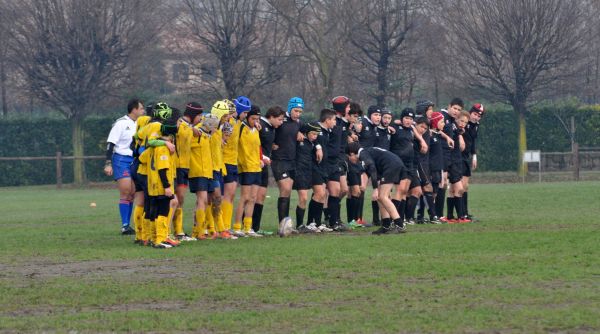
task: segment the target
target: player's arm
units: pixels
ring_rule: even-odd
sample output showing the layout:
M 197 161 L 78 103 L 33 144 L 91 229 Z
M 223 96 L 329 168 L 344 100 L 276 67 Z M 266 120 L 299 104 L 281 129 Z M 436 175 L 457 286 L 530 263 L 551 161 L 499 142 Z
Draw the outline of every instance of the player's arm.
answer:
M 169 197 L 173 197 L 173 192 L 167 175 L 168 169 L 169 168 L 165 168 L 158 170 L 158 172 L 162 186 L 165 191 L 165 196 Z
M 113 172 L 112 165 L 112 158 L 114 150 L 115 144 L 111 142 L 108 142 L 107 147 L 106 154 L 106 158 L 104 168 L 104 173 L 108 176 L 112 176 Z

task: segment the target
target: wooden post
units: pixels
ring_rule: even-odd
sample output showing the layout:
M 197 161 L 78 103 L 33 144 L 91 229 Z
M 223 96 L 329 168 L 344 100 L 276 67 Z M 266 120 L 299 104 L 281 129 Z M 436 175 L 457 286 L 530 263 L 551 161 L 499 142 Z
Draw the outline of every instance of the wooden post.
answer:
M 579 149 L 578 144 L 575 139 L 575 130 L 576 132 L 575 121 L 574 116 L 571 116 L 571 134 L 572 152 L 572 156 L 574 178 L 575 181 L 579 181 L 580 176 L 579 173 L 580 169 L 579 156 Z
M 62 153 L 59 151 L 57 151 L 56 154 L 56 184 L 58 189 L 61 189 L 62 187 Z

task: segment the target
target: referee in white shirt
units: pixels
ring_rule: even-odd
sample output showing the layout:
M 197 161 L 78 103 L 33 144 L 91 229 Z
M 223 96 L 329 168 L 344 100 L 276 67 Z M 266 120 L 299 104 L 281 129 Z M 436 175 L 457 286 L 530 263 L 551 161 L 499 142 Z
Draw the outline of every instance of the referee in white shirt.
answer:
M 136 120 L 145 113 L 143 102 L 138 99 L 131 99 L 127 105 L 128 114 L 116 120 L 113 125 L 107 140 L 106 163 L 104 169 L 105 174 L 114 178 L 117 183 L 120 194 L 119 204 L 118 205 L 122 224 L 121 233 L 125 235 L 134 234 L 135 232 L 130 226 L 130 219 L 133 207 L 133 200 L 135 192 L 135 188 L 131 176 L 131 165 L 133 161 L 133 153 L 130 147 L 134 135 L 136 130 Z

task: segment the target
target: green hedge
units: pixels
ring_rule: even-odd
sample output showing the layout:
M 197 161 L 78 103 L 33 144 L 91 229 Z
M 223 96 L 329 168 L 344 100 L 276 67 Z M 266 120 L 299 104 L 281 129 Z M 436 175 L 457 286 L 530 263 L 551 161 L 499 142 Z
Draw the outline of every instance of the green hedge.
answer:
M 578 106 L 576 102 L 541 105 L 533 108 L 527 118 L 528 148 L 546 151 L 570 151 L 570 139 L 562 124 L 554 114 L 560 114 L 566 123 L 570 125 L 569 116 L 575 116 L 577 128 L 577 139 L 581 146 L 600 147 L 600 106 Z M 0 119 L 0 156 L 5 157 L 36 156 L 55 156 L 57 149 L 67 156 L 72 154 L 70 122 L 54 117 L 27 119 Z M 481 171 L 514 171 L 518 163 L 517 149 L 518 141 L 518 119 L 510 109 L 504 106 L 490 106 L 487 111 L 480 128 L 478 147 L 480 167 Z M 56 168 L 54 160 L 28 162 L 14 161 L 0 161 L 0 186 L 51 184 L 55 183 Z M 118 116 L 102 118 L 91 118 L 85 121 L 84 126 L 86 130 L 85 143 L 85 155 L 104 155 L 107 136 L 113 122 Z M 89 160 L 85 162 L 88 181 L 110 181 L 102 172 L 103 160 Z M 65 160 L 63 164 L 63 182 L 68 183 L 73 182 L 72 161 Z

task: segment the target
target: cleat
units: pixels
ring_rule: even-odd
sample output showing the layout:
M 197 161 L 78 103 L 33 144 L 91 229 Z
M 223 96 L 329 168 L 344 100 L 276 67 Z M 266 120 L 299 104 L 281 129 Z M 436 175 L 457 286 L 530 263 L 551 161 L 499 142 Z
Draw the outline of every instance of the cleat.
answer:
M 330 228 L 334 230 L 332 231 L 341 232 L 346 232 L 351 230 L 351 229 L 348 225 L 341 222 L 337 222 Z
M 225 239 L 234 240 L 238 239 L 238 237 L 231 234 L 230 231 L 226 230 L 226 231 L 221 232 L 219 236 L 220 239 Z
M 152 242 L 148 240 L 143 240 L 141 244 L 139 245 L 144 246 L 152 246 Z
M 197 239 L 200 240 L 206 240 L 208 237 L 208 235 L 206 234 L 200 234 Z
M 245 232 L 246 236 L 251 237 L 263 237 L 263 236 L 257 233 L 252 229 L 248 230 L 250 231 Z
M 462 218 L 457 220 L 457 223 L 470 223 L 473 221 L 465 217 Z
M 311 231 L 310 233 L 321 233 L 321 231 L 318 226 L 317 228 L 316 222 L 315 224 L 314 222 L 306 226 L 306 230 L 307 229 Z
M 350 229 L 361 228 L 365 226 L 361 224 L 354 220 L 352 220 L 352 221 L 348 223 L 348 226 Z
M 167 238 L 166 240 L 161 243 L 163 243 L 171 245 L 172 247 L 176 247 L 180 245 L 180 242 L 172 239 L 171 238 Z
M 169 244 L 163 242 L 164 243 L 162 243 L 155 244 L 151 247 L 161 249 L 167 249 L 172 248 L 174 247 Z
M 405 225 L 401 226 L 393 224 L 392 223 L 390 230 L 391 228 L 392 232 L 398 234 L 405 233 L 407 232 L 406 227 Z
M 234 231 L 233 230 L 232 235 L 237 237 L 240 238 L 246 237 L 246 235 L 243 231 L 239 230 L 238 231 Z
M 391 229 L 383 226 L 380 227 L 380 228 L 375 231 L 372 232 L 373 235 L 378 235 L 387 234 L 391 232 Z
M 213 233 L 208 234 L 208 239 L 212 240 L 216 240 L 219 236 L 220 235 L 216 232 L 211 232 Z
M 417 217 L 416 220 L 416 224 L 425 224 L 425 221 L 424 217 Z
M 359 224 L 363 226 L 364 227 L 371 227 L 374 225 L 365 221 L 361 218 L 359 218 L 357 222 Z
M 447 218 L 447 223 L 450 224 L 454 224 L 458 223 L 458 220 L 454 218 L 449 218 L 448 220 Z
M 176 240 L 181 241 L 196 241 L 197 239 L 193 237 L 188 236 L 187 234 L 182 234 L 184 235 L 178 235 L 176 236 Z
M 310 229 L 305 225 L 301 225 L 297 228 L 297 232 L 301 234 L 318 233 L 314 230 Z
M 121 235 L 131 235 L 135 234 L 135 230 L 130 227 L 129 225 L 126 225 L 121 228 Z
M 138 245 L 142 245 L 143 243 L 143 241 L 139 239 L 135 239 L 133 243 Z
M 409 219 L 409 220 L 404 223 L 407 225 L 415 225 L 416 223 L 414 219 L 412 218 Z
M 437 216 L 433 216 L 435 217 L 432 217 L 429 221 L 430 224 L 442 224 L 442 222 Z
M 322 224 L 317 227 L 320 232 L 331 232 L 334 230 L 328 227 L 324 224 Z M 311 225 L 314 224 L 313 222 Z
M 260 230 L 256 232 L 257 234 L 265 236 L 270 236 L 274 234 L 274 232 L 264 230 Z

